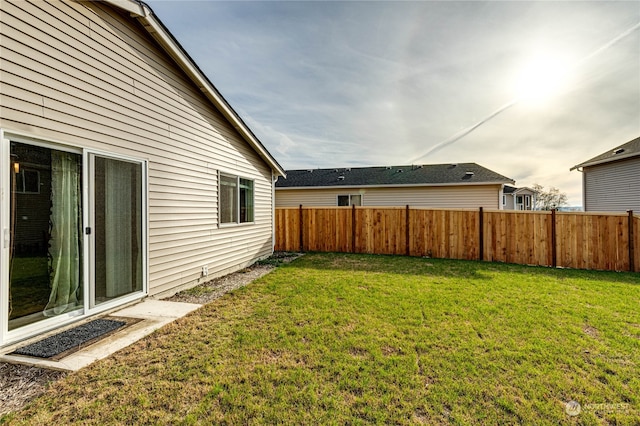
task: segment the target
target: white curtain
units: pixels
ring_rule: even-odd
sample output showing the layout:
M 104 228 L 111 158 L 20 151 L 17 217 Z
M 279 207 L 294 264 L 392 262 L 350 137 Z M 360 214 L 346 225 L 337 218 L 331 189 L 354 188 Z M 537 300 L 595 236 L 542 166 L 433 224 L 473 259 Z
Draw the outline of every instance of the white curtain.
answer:
M 73 154 L 51 150 L 51 182 L 51 212 L 50 219 L 51 233 L 49 243 L 49 263 L 51 275 L 51 290 L 49 301 L 44 310 L 44 316 L 52 316 L 73 310 L 79 306 L 81 275 L 81 231 L 80 208 L 80 176 L 78 164 L 78 156 Z
M 132 164 L 116 160 L 105 159 L 105 253 L 106 275 L 106 296 L 110 298 L 119 296 L 131 292 L 134 282 L 134 273 L 132 259 L 133 254 L 132 245 L 133 233 L 137 230 L 132 219 L 136 212 L 133 211 L 132 202 L 133 192 L 131 174 Z

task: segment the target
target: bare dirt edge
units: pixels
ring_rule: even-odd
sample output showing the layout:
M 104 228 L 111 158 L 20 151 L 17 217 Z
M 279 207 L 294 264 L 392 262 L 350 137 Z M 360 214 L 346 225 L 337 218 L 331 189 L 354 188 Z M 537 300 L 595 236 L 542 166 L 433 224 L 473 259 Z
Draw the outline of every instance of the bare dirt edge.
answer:
M 50 370 L 37 367 L 0 362 L 0 423 L 3 415 L 19 410 L 30 401 L 43 393 L 50 383 L 66 376 L 68 372 Z M 298 253 L 276 252 L 270 257 L 241 270 L 215 279 L 179 293 L 163 300 L 203 304 L 209 303 L 229 292 L 242 287 L 267 274 L 282 263 L 288 263 L 302 255 Z

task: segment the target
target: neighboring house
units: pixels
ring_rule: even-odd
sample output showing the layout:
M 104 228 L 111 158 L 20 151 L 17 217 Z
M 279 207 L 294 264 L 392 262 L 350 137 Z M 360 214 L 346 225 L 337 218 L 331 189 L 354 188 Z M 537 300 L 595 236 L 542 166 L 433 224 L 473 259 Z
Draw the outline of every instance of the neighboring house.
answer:
M 633 210 L 640 213 L 640 137 L 630 141 L 571 168 L 571 170 L 578 170 L 582 172 L 583 188 L 583 205 L 585 211 L 622 211 Z
M 533 210 L 535 205 L 535 197 L 536 193 L 531 189 L 526 187 L 518 188 L 509 185 L 505 185 L 503 192 L 503 197 L 502 201 L 503 209 L 508 210 Z
M 474 163 L 423 165 L 383 167 L 365 167 L 295 170 L 286 170 L 286 179 L 282 176 L 276 183 L 276 207 L 309 206 L 347 206 L 351 205 L 372 206 L 400 206 L 405 205 L 440 208 L 476 208 L 481 207 L 499 209 L 502 205 L 502 189 L 505 184 L 514 184 L 513 180 Z
M 0 271 L 0 347 L 149 296 L 169 295 L 219 275 L 243 268 L 273 252 L 273 181 L 285 172 L 147 6 L 135 0 L 111 0 L 102 2 L 1 0 L 0 5 L 1 58 L 0 67 L 0 171 L 2 245 Z

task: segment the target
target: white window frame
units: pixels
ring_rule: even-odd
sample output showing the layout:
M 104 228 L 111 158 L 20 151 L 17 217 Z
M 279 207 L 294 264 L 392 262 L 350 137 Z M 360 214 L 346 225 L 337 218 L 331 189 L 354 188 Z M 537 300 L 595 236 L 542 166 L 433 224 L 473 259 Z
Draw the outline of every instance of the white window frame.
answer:
M 339 201 L 340 197 L 348 197 L 348 205 L 342 207 L 347 207 L 347 206 L 351 207 L 353 204 L 352 197 L 360 197 L 360 206 L 364 205 L 363 204 L 363 195 L 361 194 L 338 194 L 336 197 L 336 206 L 340 206 Z
M 22 177 L 22 189 L 17 188 L 16 193 L 19 194 L 40 194 L 40 171 L 32 168 L 28 165 L 20 167 L 19 173 Z M 37 177 L 36 179 L 37 181 L 36 185 L 37 187 L 36 191 L 27 191 L 26 185 L 25 172 L 35 173 Z
M 244 177 L 233 173 L 221 172 L 218 172 L 218 227 L 239 226 L 243 226 L 255 224 L 256 207 L 255 204 L 255 179 Z M 235 216 L 235 220 L 230 222 L 222 222 L 221 216 L 222 208 L 222 199 L 221 195 L 222 191 L 222 179 L 223 177 L 235 179 L 236 188 L 235 205 L 236 209 Z M 241 180 L 250 181 L 252 187 L 251 192 L 252 220 L 248 221 L 241 221 L 241 206 L 240 202 Z

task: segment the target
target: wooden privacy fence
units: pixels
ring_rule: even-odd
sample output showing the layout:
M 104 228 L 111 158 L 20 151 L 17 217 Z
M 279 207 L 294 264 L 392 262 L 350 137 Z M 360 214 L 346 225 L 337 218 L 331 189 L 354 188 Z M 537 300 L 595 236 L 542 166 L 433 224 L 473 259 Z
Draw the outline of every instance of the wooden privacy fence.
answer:
M 543 211 L 514 211 L 475 209 L 448 210 L 405 207 L 300 207 L 298 208 L 276 208 L 276 250 L 388 254 L 457 259 L 480 260 L 567 268 L 624 271 L 640 271 L 640 216 L 631 213 L 586 213 Z

